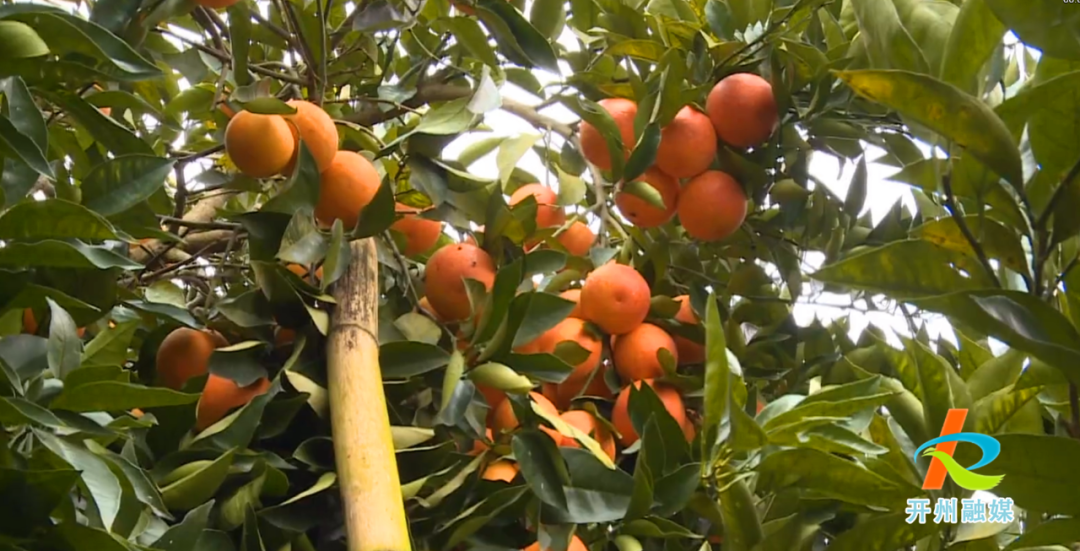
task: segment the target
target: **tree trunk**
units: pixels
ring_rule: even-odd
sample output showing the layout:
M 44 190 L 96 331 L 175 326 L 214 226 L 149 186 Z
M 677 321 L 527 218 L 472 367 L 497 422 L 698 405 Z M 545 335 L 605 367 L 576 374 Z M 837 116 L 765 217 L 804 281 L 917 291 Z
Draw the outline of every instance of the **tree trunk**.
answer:
M 374 239 L 368 238 L 351 242 L 352 262 L 346 273 L 334 284 L 333 295 L 337 302 L 332 315 L 327 350 L 329 391 L 333 437 L 339 486 L 343 500 L 349 551 L 411 551 L 411 547 L 379 363 L 378 335 L 378 262 Z

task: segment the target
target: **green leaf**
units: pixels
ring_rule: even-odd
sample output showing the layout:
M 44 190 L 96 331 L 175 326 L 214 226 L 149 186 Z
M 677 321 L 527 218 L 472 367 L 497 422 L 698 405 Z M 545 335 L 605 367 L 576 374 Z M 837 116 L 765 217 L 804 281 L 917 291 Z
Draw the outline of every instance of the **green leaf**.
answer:
M 230 33 L 230 42 L 232 53 L 233 69 L 232 67 L 233 76 L 238 86 L 246 86 L 251 84 L 252 80 L 248 67 L 249 50 L 252 43 L 252 30 L 251 17 L 247 3 L 239 2 L 228 7 Z
M 35 528 L 51 525 L 50 513 L 58 507 L 64 499 L 70 499 L 70 491 L 79 479 L 78 471 L 66 469 L 60 470 L 18 470 L 7 467 L 0 467 L 0 492 L 7 497 L 0 518 L 0 528 L 5 534 L 17 537 L 30 537 Z
M 1042 51 L 1046 56 L 1080 61 L 1080 36 L 1076 33 L 1080 25 L 1080 14 L 1064 2 L 1048 2 L 1030 3 L 1019 0 L 985 0 L 995 15 L 1025 43 Z
M 499 146 L 498 152 L 496 156 L 496 162 L 499 172 L 499 181 L 505 186 L 509 180 L 514 170 L 523 157 L 533 146 L 540 138 L 540 134 L 525 133 L 512 138 L 504 139 Z
M 565 26 L 566 18 L 566 3 L 561 0 L 538 0 L 532 4 L 530 11 L 530 21 L 536 28 L 540 34 L 549 39 L 558 39 Z
M 660 142 L 661 133 L 660 126 L 657 122 L 652 122 L 646 126 L 638 142 L 634 148 L 626 164 L 623 176 L 624 180 L 633 180 L 639 177 L 654 163 Z M 661 197 L 659 205 L 653 205 L 661 209 L 665 208 Z M 660 197 L 659 192 L 655 192 L 656 197 Z M 650 199 L 643 197 L 642 198 L 651 203 Z
M 467 108 L 471 98 L 466 97 L 448 101 L 432 108 L 424 114 L 412 133 L 440 135 L 457 134 L 469 129 L 478 116 Z
M 80 366 L 83 347 L 81 339 L 77 336 L 77 328 L 70 314 L 50 298 L 46 298 L 50 311 L 50 322 L 48 344 L 48 360 L 49 366 L 55 376 L 62 380 Z
M 988 257 L 999 260 L 1006 266 L 1019 273 L 1027 273 L 1027 260 L 1018 236 L 999 222 L 980 215 L 969 215 L 962 218 L 965 224 L 975 237 Z M 977 258 L 976 253 L 962 231 L 955 219 L 948 217 L 930 221 L 912 230 L 912 236 L 931 242 L 943 248 L 962 253 L 972 258 Z
M 476 5 L 477 15 L 499 42 L 506 40 L 519 48 L 533 65 L 559 74 L 558 59 L 554 49 L 548 39 L 530 23 L 523 16 L 512 4 L 503 0 L 477 0 Z M 501 29 L 506 29 L 509 33 L 501 33 Z
M 925 57 L 913 38 L 901 22 L 895 2 L 887 0 L 852 0 L 851 5 L 859 27 L 861 37 L 873 66 L 878 67 L 906 70 L 921 73 L 927 73 L 929 66 Z
M 0 49 L 11 59 L 18 59 L 39 57 L 50 53 L 48 46 L 30 25 L 16 21 L 0 21 Z
M 454 36 L 456 41 L 464 47 L 472 56 L 486 65 L 494 68 L 499 67 L 499 63 L 489 39 L 475 19 L 464 17 L 456 17 L 439 20 L 437 24 L 445 25 Z M 471 164 L 459 158 L 465 166 Z
M 232 380 L 242 387 L 248 386 L 268 375 L 266 368 L 261 364 L 266 351 L 266 344 L 261 341 L 245 341 L 225 347 L 215 349 L 210 356 L 208 367 L 210 373 Z
M 721 441 L 720 429 L 732 409 L 732 375 L 728 357 L 725 333 L 714 291 L 710 293 L 706 306 L 704 323 L 705 333 L 705 349 L 706 355 L 704 401 L 705 405 L 704 418 L 702 426 L 701 449 L 703 476 L 709 475 L 715 462 Z
M 906 240 L 895 242 L 850 256 L 825 266 L 809 276 L 822 282 L 842 285 L 855 289 L 886 293 L 898 298 L 940 295 L 960 289 L 973 289 L 986 286 L 981 279 L 966 277 L 952 266 L 958 254 L 924 240 Z
M 511 301 L 509 311 L 507 324 L 509 329 L 513 334 L 512 347 L 517 347 L 531 342 L 566 318 L 577 304 L 552 294 L 532 292 L 518 295 Z
M 643 200 L 652 206 L 658 209 L 667 210 L 663 198 L 659 190 L 644 180 L 634 180 L 626 183 L 622 186 L 621 192 L 628 194 Z
M 1017 506 L 1027 510 L 1037 510 L 1052 514 L 1056 513 L 1074 515 L 1080 514 L 1080 496 L 1070 490 L 1080 483 L 1080 473 L 1072 465 L 1071 459 L 1080 456 L 1080 441 L 1064 437 L 1020 434 L 1002 434 L 994 437 L 1001 443 L 1000 455 L 990 463 L 978 469 L 980 475 L 1005 475 L 1000 484 L 993 489 L 994 495 L 1013 498 Z M 977 462 L 978 450 L 960 447 L 956 454 L 958 463 L 965 466 Z
M 153 543 L 152 547 L 164 551 L 193 551 L 202 547 L 197 547 L 200 537 L 208 525 L 210 513 L 216 501 L 212 499 L 202 505 L 189 511 L 181 522 L 172 526 Z
M 1019 140 L 1025 125 L 1032 116 L 1043 111 L 1048 106 L 1071 99 L 1072 95 L 1080 84 L 1080 71 L 1073 71 L 1065 74 L 1057 75 L 1042 81 L 1031 81 L 1013 96 L 1009 98 L 996 107 L 995 111 L 1010 130 L 1014 138 Z
M 235 455 L 235 449 L 230 449 L 215 459 L 211 463 L 191 474 L 162 488 L 162 496 L 165 503 L 173 511 L 181 510 L 186 511 L 198 508 L 213 497 L 224 482 L 227 477 Z
M 937 533 L 943 528 L 942 524 L 928 522 L 924 524 L 916 523 L 910 524 L 906 522 L 907 514 L 902 512 L 877 516 L 861 522 L 851 529 L 837 536 L 830 546 L 830 551 L 834 548 L 843 551 L 864 551 L 906 548 L 927 537 Z
M 570 481 L 566 466 L 554 442 L 550 436 L 536 429 L 527 429 L 515 433 L 511 442 L 511 446 L 526 482 L 539 499 L 552 506 L 564 509 L 568 508 L 567 499 L 563 489 Z
M 18 159 L 39 174 L 51 178 L 56 177 L 43 152 L 29 138 L 22 134 L 8 117 L 0 114 L 0 153 L 5 157 Z
M 242 104 L 243 109 L 256 114 L 271 115 L 291 115 L 297 112 L 296 108 L 277 98 L 268 96 L 253 99 Z
M 178 392 L 171 389 L 151 387 L 116 381 L 102 381 L 88 383 L 69 389 L 65 389 L 49 404 L 53 410 L 65 410 L 77 412 L 114 411 L 125 411 L 137 408 L 142 409 L 190 404 L 198 401 L 201 395 Z
M 624 152 L 628 151 L 631 145 L 622 143 L 621 132 L 609 112 L 597 103 L 582 97 L 570 96 L 565 96 L 561 98 L 563 104 L 586 122 L 595 127 L 604 138 L 609 150 L 612 166 L 612 180 L 621 181 L 626 159 Z
M 356 227 L 351 234 L 352 239 L 360 239 L 370 237 L 386 231 L 395 222 L 395 210 L 393 188 L 393 181 L 385 177 L 379 188 L 369 204 L 361 210 Z
M 117 235 L 111 224 L 99 215 L 78 204 L 61 199 L 48 199 L 43 201 L 26 201 L 16 204 L 0 216 L 0 239 L 19 239 L 23 240 L 62 239 L 102 240 L 117 239 Z
M 867 169 L 865 156 L 862 156 L 856 166 L 855 172 L 849 186 L 844 203 L 844 211 L 853 216 L 857 216 L 862 212 L 865 202 L 867 190 Z
M 123 490 L 118 479 L 103 459 L 85 448 L 47 432 L 35 429 L 34 434 L 45 447 L 65 461 L 75 469 L 81 472 L 81 479 L 96 506 L 103 524 L 111 528 L 119 513 Z
M 44 544 L 51 549 L 67 549 L 105 551 L 130 551 L 128 545 L 118 536 L 101 529 L 91 527 L 71 522 L 66 522 L 56 527 L 46 536 Z
M 94 246 L 79 242 L 70 242 L 54 240 L 44 240 L 34 243 L 10 243 L 0 250 L 0 266 L 75 268 L 104 270 L 109 268 L 140 269 L 144 266 L 119 255 L 111 249 L 103 246 Z
M 796 488 L 811 491 L 816 495 L 853 504 L 899 510 L 905 506 L 907 499 L 918 495 L 918 490 L 884 478 L 851 461 L 817 450 L 802 448 L 781 450 L 766 457 L 758 468 L 757 490 L 776 492 L 789 488 Z
M 1080 541 L 1080 519 L 1057 518 L 1046 521 L 1027 528 L 1023 533 L 1006 547 L 1004 551 L 1016 551 L 1021 549 L 1036 548 L 1041 546 L 1064 545 Z
M 384 343 L 380 347 L 379 361 L 383 377 L 387 379 L 397 379 L 408 378 L 426 373 L 441 368 L 449 363 L 450 355 L 445 351 L 437 346 L 419 342 L 405 341 Z
M 116 157 L 95 166 L 81 183 L 83 204 L 88 208 L 104 216 L 113 216 L 124 212 L 147 200 L 163 187 L 165 180 L 175 164 L 175 160 L 143 154 L 135 154 Z
M 993 337 L 1015 348 L 1028 353 L 1061 370 L 1073 380 L 1080 380 L 1080 352 L 1077 348 L 1080 336 L 1065 316 L 1047 304 L 1026 293 L 1015 291 L 963 291 L 911 301 L 916 307 L 943 314 L 979 332 Z
M 264 204 L 259 212 L 266 213 L 280 213 L 292 216 L 298 213 L 312 213 L 319 199 L 320 193 L 320 173 L 315 160 L 306 144 L 301 139 L 297 157 L 297 162 L 294 171 L 284 189 Z
M 15 128 L 23 135 L 29 138 L 43 154 L 48 152 L 48 132 L 42 114 L 25 82 L 20 77 L 7 77 L 0 80 L 0 91 L 5 95 L 6 112 Z M 1 24 L 14 22 L 0 22 Z
M 58 55 L 80 54 L 100 61 L 94 68 L 98 71 L 118 80 L 137 81 L 162 77 L 162 72 L 158 67 L 139 54 L 121 39 L 102 27 L 83 18 L 54 8 L 31 4 L 10 7 L 2 17 L 9 21 L 20 21 L 33 27 L 48 44 L 52 52 Z
M 891 70 L 838 71 L 836 75 L 859 95 L 895 110 L 914 121 L 938 133 L 943 137 L 963 147 L 972 155 L 1016 187 L 1023 186 L 1023 173 L 1019 151 L 1007 127 L 985 103 L 953 86 L 929 76 L 905 71 Z
M 1001 41 L 1007 29 L 995 16 L 986 0 L 963 1 L 949 38 L 940 72 L 942 80 L 969 94 L 976 95 L 981 90 L 976 78 Z
M 37 93 L 70 116 L 98 142 L 117 157 L 127 154 L 142 154 L 151 156 L 155 153 L 148 144 L 115 119 L 104 115 L 101 111 L 73 92 L 65 90 L 44 90 L 39 89 Z
M 719 492 L 720 510 L 724 528 L 724 546 L 735 551 L 749 551 L 761 542 L 764 536 L 754 494 L 750 490 L 744 478 L 736 478 Z M 737 476 L 730 464 L 721 468 L 721 474 L 727 477 Z

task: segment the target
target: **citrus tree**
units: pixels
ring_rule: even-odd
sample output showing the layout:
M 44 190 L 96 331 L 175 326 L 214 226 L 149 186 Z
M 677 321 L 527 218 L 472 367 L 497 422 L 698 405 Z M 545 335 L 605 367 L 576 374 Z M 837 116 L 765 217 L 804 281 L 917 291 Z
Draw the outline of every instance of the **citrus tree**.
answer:
M 1080 294 L 1080 177 L 1080 8 L 1054 0 L 313 0 L 108 0 L 52 4 L 0 2 L 0 390 L 2 434 L 0 547 L 13 550 L 188 551 L 549 549 L 554 550 L 1065 550 L 1080 540 Z M 849 295 L 852 309 L 895 311 L 911 328 L 897 337 L 872 326 L 854 335 L 845 319 L 799 325 L 793 311 L 827 293 Z M 875 223 L 864 203 L 877 192 L 868 165 L 888 167 L 913 196 Z M 923 447 L 943 431 L 993 435 L 1001 452 L 982 468 L 975 445 Z M 843 197 L 810 166 L 814 157 L 833 157 L 854 169 Z M 910 500 L 964 500 L 955 518 L 912 520 Z M 1008 500 L 981 523 L 968 518 L 974 487 Z M 536 129 L 511 135 L 487 124 L 509 114 Z M 924 324 L 931 315 L 947 318 L 956 338 L 931 337 Z

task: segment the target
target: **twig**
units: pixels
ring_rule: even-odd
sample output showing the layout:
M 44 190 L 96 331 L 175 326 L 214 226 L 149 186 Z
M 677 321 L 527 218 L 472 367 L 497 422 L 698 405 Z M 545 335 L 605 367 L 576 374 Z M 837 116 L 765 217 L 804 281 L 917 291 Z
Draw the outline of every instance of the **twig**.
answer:
M 228 27 L 215 10 L 205 7 L 201 8 L 208 20 L 215 24 L 223 39 L 231 42 L 231 38 Z
M 205 246 L 187 259 L 165 267 L 145 275 L 140 278 L 143 282 L 153 281 L 164 275 L 171 273 L 191 264 L 200 258 L 203 253 L 207 251 L 217 243 L 212 243 Z
M 329 42 L 329 46 L 327 51 L 332 51 L 337 48 L 348 33 L 352 26 L 356 18 L 363 9 L 362 6 L 353 10 L 347 17 L 340 27 L 333 32 Z
M 175 165 L 174 171 L 176 176 L 176 191 L 174 195 L 175 204 L 172 219 L 175 220 L 181 220 L 186 210 L 187 194 L 186 177 L 184 173 L 186 164 L 179 163 Z M 179 225 L 175 222 L 169 223 L 169 232 L 175 234 L 179 235 Z
M 281 27 L 265 18 L 256 10 L 251 10 L 251 15 L 260 25 L 265 27 L 274 34 L 285 40 L 288 45 L 299 50 L 299 46 L 296 42 L 295 37 Z
M 1071 426 L 1071 430 L 1074 438 L 1080 439 L 1080 393 L 1075 383 L 1070 382 L 1069 387 L 1069 397 Z
M 307 67 L 308 79 L 307 85 L 309 86 L 308 93 L 309 97 L 316 93 L 318 87 L 316 74 L 315 76 L 316 65 L 314 54 L 304 35 L 292 3 L 287 0 L 275 0 L 275 4 L 282 16 L 283 21 L 290 32 L 295 36 L 300 47 L 300 53 L 304 60 Z
M 412 284 L 412 277 L 409 271 L 408 261 L 401 252 L 388 229 L 383 233 L 383 237 L 387 242 L 397 262 L 401 267 L 403 276 L 405 279 L 406 293 L 412 301 L 413 305 L 419 307 L 420 298 L 415 288 Z
M 951 216 L 958 226 L 961 232 L 972 248 L 983 267 L 986 273 L 996 287 L 1000 288 L 1001 284 L 981 244 L 976 238 L 959 212 L 956 204 L 951 182 L 951 174 L 947 173 L 942 176 L 943 189 L 945 193 L 945 206 Z
M 224 150 L 224 144 L 218 144 L 216 145 L 198 152 L 190 153 L 177 157 L 177 164 L 184 164 L 216 153 Z
M 1061 198 L 1064 192 L 1072 182 L 1075 179 L 1080 175 L 1080 160 L 1079 158 L 1062 180 L 1059 186 L 1056 187 L 1051 197 L 1035 223 L 1035 230 L 1038 231 L 1045 229 L 1051 215 L 1057 203 Z
M 187 220 L 180 218 L 161 215 L 157 217 L 163 222 L 192 229 L 209 230 L 237 230 L 243 227 L 240 224 L 225 222 L 199 221 Z
M 232 57 L 224 52 L 194 41 L 179 35 L 167 29 L 159 28 L 155 28 L 154 31 L 163 34 L 167 34 L 172 37 L 209 55 L 213 56 L 223 62 L 229 61 Z M 249 68 L 252 72 L 273 78 L 296 85 L 306 85 L 305 81 L 294 76 L 270 70 L 255 64 L 250 64 Z

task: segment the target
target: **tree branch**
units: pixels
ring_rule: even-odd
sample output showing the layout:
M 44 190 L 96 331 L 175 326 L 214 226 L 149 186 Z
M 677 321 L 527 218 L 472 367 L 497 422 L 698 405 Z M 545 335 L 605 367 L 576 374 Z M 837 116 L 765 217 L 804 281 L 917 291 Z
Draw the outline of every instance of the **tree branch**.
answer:
M 1001 284 L 981 244 L 976 238 L 959 212 L 956 204 L 951 182 L 951 174 L 944 174 L 942 178 L 943 187 L 945 194 L 945 206 L 951 216 L 958 226 L 961 232 L 972 248 L 987 274 L 996 287 L 1000 288 Z

